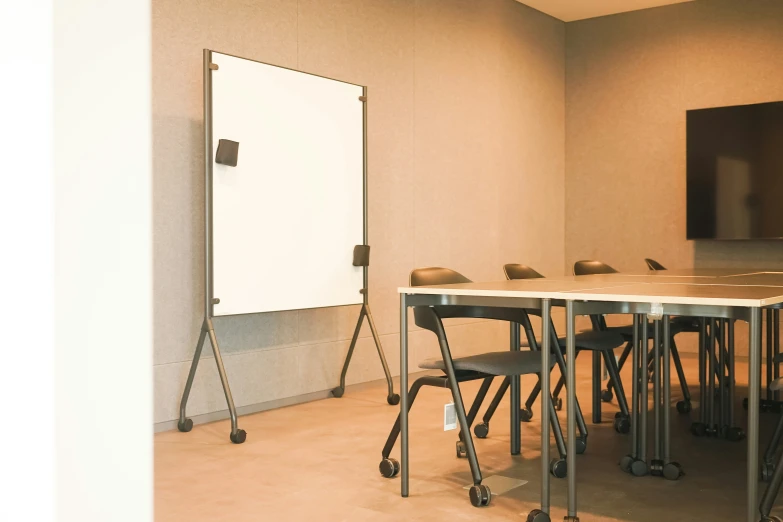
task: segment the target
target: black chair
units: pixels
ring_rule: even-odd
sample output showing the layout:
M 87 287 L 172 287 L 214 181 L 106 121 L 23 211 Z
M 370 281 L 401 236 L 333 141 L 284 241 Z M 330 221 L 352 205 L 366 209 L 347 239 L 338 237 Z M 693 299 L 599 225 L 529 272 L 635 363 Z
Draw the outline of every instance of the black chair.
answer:
M 783 522 L 781 518 L 769 515 L 783 483 L 783 454 L 778 458 L 777 465 L 774 464 L 774 459 L 783 436 L 783 414 L 781 414 L 778 423 L 771 439 L 765 453 L 761 468 L 762 474 L 762 479 L 771 481 L 761 498 L 759 509 L 761 516 L 761 522 Z M 771 391 L 779 391 L 783 389 L 783 378 L 777 378 L 770 385 Z M 782 362 L 779 358 L 776 362 Z
M 701 336 L 701 326 L 703 319 L 697 317 L 685 316 L 675 316 L 670 318 L 671 344 L 671 353 L 680 384 L 684 399 L 676 404 L 679 413 L 687 413 L 691 411 L 691 396 L 674 338 L 675 334 L 684 333 L 699 333 Z M 667 270 L 664 266 L 655 260 L 649 258 L 645 258 L 645 262 L 650 270 L 655 271 L 663 271 Z
M 607 332 L 582 332 L 576 335 L 576 342 L 577 350 L 602 349 L 614 349 L 623 343 L 622 336 Z M 504 381 L 487 409 L 482 422 L 476 426 L 473 430 L 477 437 L 482 438 L 486 437 L 489 431 L 489 422 L 508 387 L 508 383 Z M 507 264 L 502 267 L 507 279 L 540 279 L 545 277 L 528 266 L 517 264 Z M 565 349 L 565 338 L 558 338 L 554 323 L 550 321 L 551 346 L 560 348 L 552 351 L 562 377 L 566 372 L 564 353 Z M 578 454 L 584 453 L 587 448 L 587 428 L 578 399 L 576 405 L 576 418 L 579 435 L 576 441 L 576 450 Z M 533 418 L 533 405 L 541 390 L 541 383 L 539 380 L 529 396 L 520 414 L 521 421 L 528 422 Z M 525 332 L 528 339 L 527 345 L 534 351 L 540 350 L 534 331 L 526 325 Z M 618 431 L 625 433 L 631 427 L 628 423 L 618 422 Z M 525 310 L 530 315 L 541 316 L 540 310 Z M 562 408 L 562 399 L 554 399 L 557 409 Z
M 521 324 L 530 323 L 527 315 L 523 309 L 471 306 L 444 305 L 440 306 L 413 306 L 415 324 L 421 328 L 433 332 L 437 336 L 441 354 L 440 358 L 423 362 L 419 367 L 426 370 L 441 370 L 445 375 L 419 377 L 410 388 L 408 406 L 410 410 L 422 385 L 450 389 L 460 428 L 457 456 L 467 455 L 473 479 L 473 485 L 469 491 L 471 503 L 477 507 L 489 505 L 491 498 L 489 487 L 481 484 L 482 478 L 470 429 L 472 423 L 495 376 L 541 374 L 540 355 L 532 351 L 510 350 L 484 353 L 467 357 L 452 358 L 442 319 L 461 317 L 491 319 Z M 471 281 L 452 269 L 436 268 L 415 269 L 410 276 L 410 286 L 466 283 Z M 400 431 L 400 415 L 397 419 L 382 451 L 382 460 L 378 468 L 384 477 L 391 478 L 399 472 L 399 462 L 389 457 Z M 468 414 L 466 413 L 458 383 L 483 379 L 481 387 Z M 565 456 L 565 445 L 561 429 L 553 405 L 551 409 L 551 421 L 558 448 Z M 550 470 L 565 472 L 565 460 L 562 456 L 560 461 L 553 461 Z
M 615 428 L 620 423 L 630 426 L 628 405 L 619 374 L 620 369 L 625 361 L 621 356 L 619 364 L 615 357 L 613 351 L 609 352 L 593 351 L 593 374 L 592 378 L 593 394 L 593 423 L 601 422 L 601 402 L 609 402 L 612 398 L 612 388 L 616 393 L 620 411 L 615 418 Z M 624 351 L 630 353 L 632 345 L 633 333 L 632 326 L 608 328 L 603 314 L 590 316 L 594 331 L 613 331 L 621 335 L 626 345 Z M 612 267 L 599 261 L 591 260 L 581 260 L 574 264 L 573 273 L 578 276 L 583 275 L 610 274 L 619 272 Z M 606 390 L 601 391 L 601 360 L 602 354 L 610 379 Z M 555 394 L 559 393 L 556 388 Z

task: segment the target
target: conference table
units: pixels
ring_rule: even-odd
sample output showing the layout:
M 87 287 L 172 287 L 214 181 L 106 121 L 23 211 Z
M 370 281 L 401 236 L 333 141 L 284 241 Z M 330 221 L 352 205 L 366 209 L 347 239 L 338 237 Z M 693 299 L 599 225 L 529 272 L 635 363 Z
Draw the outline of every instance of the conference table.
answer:
M 564 306 L 566 314 L 566 361 L 575 361 L 575 317 L 581 315 L 606 314 L 633 314 L 636 322 L 646 316 L 667 323 L 670 316 L 690 316 L 747 321 L 749 326 L 747 461 L 747 522 L 759 521 L 758 498 L 759 413 L 761 374 L 761 308 L 779 306 L 783 301 L 783 272 L 764 269 L 682 269 L 538 279 L 399 288 L 401 312 L 400 317 L 401 457 L 400 461 L 401 495 L 406 498 L 409 493 L 408 386 L 408 306 L 479 306 L 536 309 L 541 310 L 542 328 L 550 323 L 552 305 Z M 566 522 L 577 522 L 577 491 L 575 393 L 575 364 L 568 364 L 566 374 L 568 496 Z M 549 520 L 549 444 L 549 393 L 541 393 L 541 506 L 537 520 Z M 519 451 L 519 377 L 511 380 L 511 440 L 512 454 Z M 550 336 L 541 332 L 541 368 L 549 368 Z M 549 372 L 541 372 L 541 388 L 550 390 Z M 669 391 L 668 358 L 664 364 L 664 388 Z M 641 385 L 644 403 L 642 411 L 646 411 L 646 387 Z M 511 330 L 512 345 L 518 339 Z M 664 458 L 669 464 L 668 447 Z M 668 404 L 663 414 L 668 415 Z

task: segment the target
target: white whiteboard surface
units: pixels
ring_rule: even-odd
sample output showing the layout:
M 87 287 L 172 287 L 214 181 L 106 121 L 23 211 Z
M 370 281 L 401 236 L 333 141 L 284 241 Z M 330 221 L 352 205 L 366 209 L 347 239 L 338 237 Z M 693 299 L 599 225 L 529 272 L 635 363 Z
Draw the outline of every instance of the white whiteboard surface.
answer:
M 211 61 L 220 67 L 212 72 L 212 112 L 213 168 L 213 296 L 221 301 L 213 307 L 216 316 L 356 304 L 362 303 L 363 268 L 352 266 L 354 246 L 363 243 L 363 118 L 362 87 L 213 52 Z M 220 138 L 239 142 L 237 167 L 213 163 Z

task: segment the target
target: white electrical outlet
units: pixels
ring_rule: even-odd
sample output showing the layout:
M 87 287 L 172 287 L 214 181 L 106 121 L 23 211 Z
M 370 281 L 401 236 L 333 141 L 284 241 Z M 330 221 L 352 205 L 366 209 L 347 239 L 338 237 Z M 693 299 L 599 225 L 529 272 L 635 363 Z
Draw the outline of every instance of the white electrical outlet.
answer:
M 457 419 L 455 407 L 453 403 L 449 403 L 444 405 L 444 431 L 456 430 L 457 426 Z

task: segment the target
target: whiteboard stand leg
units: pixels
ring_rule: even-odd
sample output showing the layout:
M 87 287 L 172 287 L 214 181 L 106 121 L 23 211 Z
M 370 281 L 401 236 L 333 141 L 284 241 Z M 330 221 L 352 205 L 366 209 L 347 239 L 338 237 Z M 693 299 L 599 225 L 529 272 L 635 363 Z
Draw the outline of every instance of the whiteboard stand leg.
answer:
M 190 432 L 193 426 L 192 420 L 186 417 L 186 409 L 187 403 L 206 337 L 208 334 L 228 406 L 231 423 L 230 441 L 236 444 L 240 444 L 246 441 L 246 432 L 238 427 L 238 423 L 236 410 L 220 352 L 211 318 L 204 319 L 188 377 L 180 405 L 180 418 L 178 422 L 178 430 L 184 432 Z
M 375 326 L 369 305 L 367 302 L 364 306 L 376 347 L 384 372 L 387 383 L 388 390 L 387 399 L 388 404 L 395 405 L 399 403 L 400 399 L 399 395 L 394 393 L 392 376 L 391 375 L 380 339 L 380 337 Z
M 391 405 L 397 405 L 400 399 L 399 395 L 394 393 L 393 388 L 393 382 L 382 346 L 372 316 L 368 303 L 364 303 L 361 308 L 357 323 L 341 374 L 340 381 L 340 386 L 332 390 L 334 397 L 342 397 L 345 390 L 345 379 L 359 335 L 364 317 L 367 316 L 370 327 L 373 337 L 384 371 L 387 382 L 388 388 L 387 402 Z

